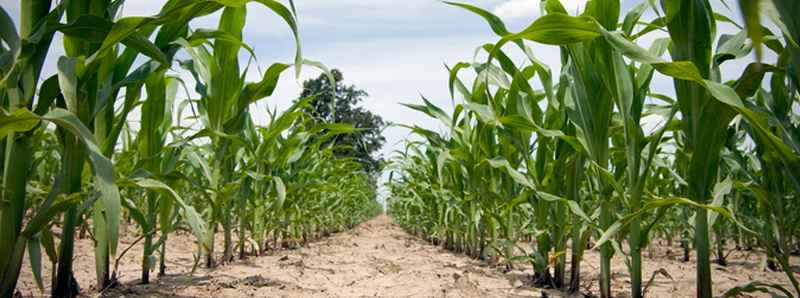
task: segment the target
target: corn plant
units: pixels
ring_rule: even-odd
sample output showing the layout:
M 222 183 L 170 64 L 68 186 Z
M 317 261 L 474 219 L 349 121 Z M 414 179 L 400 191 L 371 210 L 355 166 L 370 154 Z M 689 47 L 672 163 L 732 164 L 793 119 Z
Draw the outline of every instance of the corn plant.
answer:
M 294 108 L 279 118 L 273 114 L 271 127 L 255 128 L 248 113 L 250 104 L 273 93 L 280 73 L 291 65 L 276 63 L 269 68 L 260 82 L 245 83 L 243 78 L 249 67 L 239 69 L 238 54 L 241 49 L 254 51 L 241 40 L 247 1 L 166 0 L 158 15 L 122 17 L 123 1 L 21 1 L 19 30 L 4 9 L 0 9 L 0 57 L 0 105 L 3 181 L 0 202 L 0 238 L 4 244 L 0 250 L 0 297 L 13 296 L 26 248 L 35 280 L 42 290 L 42 248 L 53 265 L 52 296 L 67 297 L 78 295 L 78 285 L 72 273 L 76 229 L 92 227 L 98 291 L 115 285 L 117 262 L 130 247 L 118 252 L 120 218 L 137 223 L 144 248 L 141 282 L 148 283 L 158 253 L 160 272 L 164 274 L 168 235 L 180 225 L 188 225 L 212 265 L 213 261 L 213 232 L 220 223 L 225 231 L 225 260 L 231 260 L 233 221 L 240 220 L 240 245 L 244 247 L 244 231 L 265 217 L 283 217 L 287 211 L 272 207 L 275 213 L 258 213 L 244 206 L 281 206 L 287 191 L 281 176 L 288 181 L 297 177 L 283 173 L 292 169 L 322 173 L 328 168 L 312 168 L 313 164 L 293 165 L 306 153 L 320 148 L 318 142 L 309 141 L 309 135 L 320 134 L 319 139 L 353 130 L 339 124 L 307 125 L 305 116 Z M 316 217 L 334 218 L 322 222 L 300 220 L 297 224 L 277 221 L 271 229 L 281 229 L 288 224 L 298 234 L 349 227 L 381 211 L 375 200 L 374 179 L 364 175 L 349 162 L 323 155 L 309 156 L 334 170 L 323 185 L 340 184 L 324 200 L 293 206 L 324 212 Z M 174 114 L 176 91 L 187 84 L 169 72 L 175 60 L 194 75 L 199 98 L 182 101 Z M 63 35 L 65 55 L 58 58 L 57 73 L 39 78 L 55 34 Z M 298 41 L 294 5 L 270 0 L 253 1 L 274 11 L 287 23 Z M 191 20 L 223 10 L 218 30 L 192 29 L 187 25 Z M 140 108 L 142 125 L 137 131 L 128 126 L 129 115 Z M 303 60 L 298 42 L 294 69 L 299 73 L 301 63 L 323 68 L 319 63 Z M 194 128 L 182 126 L 181 120 L 198 120 L 206 129 L 187 135 Z M 221 212 L 234 206 L 232 196 L 241 197 L 240 213 Z M 250 163 L 257 169 L 250 175 L 240 175 L 233 169 L 250 167 Z M 196 116 L 182 119 L 186 106 L 191 106 Z M 254 238 L 265 238 L 265 230 L 252 228 Z M 262 196 L 253 193 L 253 184 L 257 190 L 271 189 Z M 190 60 L 179 60 L 181 50 L 189 53 Z M 91 166 L 92 177 L 85 177 L 87 160 Z M 56 242 L 54 226 L 60 226 L 61 236 Z M 209 138 L 212 144 L 198 144 L 200 138 Z M 288 130 L 294 131 L 288 139 L 281 134 Z M 271 176 L 261 175 L 268 165 Z M 291 217 L 308 216 L 298 212 Z
M 206 35 L 217 36 L 210 51 L 204 44 L 192 45 L 186 39 L 178 41 L 190 55 L 192 59 L 181 64 L 191 72 L 197 81 L 196 89 L 201 97 L 197 105 L 205 131 L 215 148 L 213 168 L 214 172 L 210 180 L 210 187 L 215 193 L 212 203 L 212 209 L 207 220 L 210 230 L 214 230 L 217 224 L 221 224 L 225 232 L 224 260 L 229 261 L 233 259 L 232 235 L 233 225 L 229 216 L 221 210 L 228 210 L 230 199 L 222 189 L 234 181 L 233 176 L 235 160 L 230 158 L 236 151 L 235 135 L 243 129 L 246 112 L 250 104 L 271 94 L 275 88 L 280 73 L 290 66 L 283 64 L 275 64 L 269 68 L 261 82 L 245 84 L 238 60 L 238 55 L 243 46 L 241 38 L 246 12 L 246 7 L 225 7 L 217 29 Z M 288 23 L 296 38 L 297 29 L 292 12 L 280 3 L 266 0 L 265 5 L 276 12 Z M 213 237 L 208 237 L 205 247 L 209 250 L 206 254 L 206 265 L 211 268 L 214 264 L 213 253 Z M 301 59 L 298 45 L 298 60 Z M 202 34 L 210 31 L 203 31 L 195 34 Z
M 632 297 L 643 297 L 641 254 L 655 234 L 692 240 L 697 254 L 697 296 L 711 297 L 710 230 L 715 230 L 718 259 L 723 256 L 725 234 L 733 229 L 744 239 L 758 239 L 777 268 L 785 256 L 796 223 L 778 211 L 793 207 L 794 186 L 797 155 L 789 109 L 797 100 L 792 81 L 783 76 L 795 48 L 792 21 L 786 14 L 797 6 L 779 1 L 759 6 L 740 1 L 745 17 L 745 28 L 712 10 L 708 1 L 663 1 L 660 6 L 647 0 L 623 14 L 618 1 L 589 1 L 579 16 L 572 16 L 555 0 L 541 2 L 544 14 L 520 32 L 511 33 L 496 15 L 468 4 L 450 3 L 480 15 L 501 40 L 478 48 L 488 54 L 488 62 L 459 63 L 450 72 L 450 90 L 458 90 L 465 103 L 457 105 L 452 117 L 425 101 L 425 105 L 408 105 L 444 122 L 448 132 L 440 134 L 409 125 L 424 140 L 410 142 L 392 176 L 390 210 L 402 225 L 435 241 L 448 241 L 449 233 L 466 233 L 467 240 L 476 228 L 490 237 L 489 243 L 505 242 L 510 247 L 519 240 L 508 231 L 514 222 L 523 223 L 517 230 L 533 229 L 537 237 L 531 259 L 538 282 L 549 280 L 548 259 L 555 259 L 553 285 L 563 287 L 564 223 L 566 205 L 571 222 L 572 276 L 570 291 L 578 290 L 581 251 L 593 233 L 601 253 L 600 296 L 611 297 L 610 258 L 627 238 Z M 526 42 L 560 46 L 562 53 L 561 75 L 554 86 Z M 779 56 L 776 66 L 759 62 L 749 65 L 735 81 L 721 83 L 721 64 L 755 54 L 761 60 L 764 45 Z M 652 93 L 649 86 L 655 71 L 674 79 L 674 96 Z M 764 167 L 765 174 L 792 173 L 765 179 L 761 188 L 741 182 L 735 188 L 729 174 L 758 184 L 761 173 L 749 166 L 753 161 Z M 785 46 L 767 29 L 759 30 L 759 8 L 784 32 Z M 531 66 L 521 69 L 508 59 L 504 46 L 512 45 L 520 50 Z M 729 290 L 726 296 L 756 290 L 788 291 L 777 285 L 751 284 Z M 667 32 L 670 38 L 658 38 L 646 49 L 637 44 L 641 38 L 659 29 Z M 458 78 L 458 70 L 472 68 L 477 72 L 472 91 Z M 728 22 L 744 30 L 734 34 L 716 35 L 716 21 Z M 753 139 L 760 161 L 742 159 L 739 153 Z M 658 116 L 662 123 L 646 135 L 644 116 Z M 541 76 L 542 91 L 527 90 L 534 74 Z M 760 214 L 746 213 L 757 205 L 745 203 L 741 196 L 758 198 Z M 772 73 L 771 92 L 760 89 L 765 73 Z M 520 258 L 507 249 L 500 253 L 509 262 Z M 648 9 L 658 17 L 651 21 L 640 20 Z M 481 171 L 481 178 L 467 178 L 472 168 Z M 671 223 L 685 233 L 676 233 L 666 228 Z M 459 215 L 465 217 L 467 225 L 460 229 Z M 741 219 L 747 215 L 763 218 L 755 221 Z M 720 167 L 721 156 L 727 156 L 727 166 Z M 508 176 L 499 175 L 490 169 L 502 169 Z M 668 50 L 672 61 L 662 58 Z M 683 242 L 687 257 L 690 244 Z M 600 210 L 587 216 L 584 210 Z M 483 169 L 481 159 L 492 167 Z M 459 174 L 448 178 L 452 168 Z M 683 225 L 692 216 L 693 225 Z M 794 287 L 796 278 L 788 276 Z

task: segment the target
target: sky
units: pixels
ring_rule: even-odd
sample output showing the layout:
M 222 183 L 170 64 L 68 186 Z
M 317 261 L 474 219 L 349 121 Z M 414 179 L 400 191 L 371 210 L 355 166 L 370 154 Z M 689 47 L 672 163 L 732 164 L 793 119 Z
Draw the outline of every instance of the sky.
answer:
M 432 0 L 295 0 L 298 16 L 301 41 L 305 58 L 321 62 L 330 68 L 340 69 L 344 75 L 344 81 L 366 91 L 370 95 L 363 103 L 364 107 L 391 123 L 413 124 L 435 130 L 441 129 L 437 121 L 403 106 L 398 103 L 420 103 L 421 95 L 449 112 L 453 108 L 448 89 L 448 74 L 444 65 L 453 65 L 459 62 L 471 62 L 476 48 L 483 44 L 498 40 L 483 19 L 467 11 Z M 248 5 L 247 20 L 243 37 L 245 42 L 255 49 L 259 66 L 264 69 L 274 62 L 292 63 L 294 55 L 294 44 L 289 27 L 276 15 L 256 2 Z M 531 23 L 539 14 L 539 0 L 461 0 L 493 12 L 503 19 L 511 31 L 518 31 Z M 256 123 L 265 123 L 269 120 L 265 109 L 285 109 L 300 93 L 302 81 L 319 75 L 319 71 L 306 67 L 298 80 L 291 71 L 285 72 L 273 96 L 257 103 L 253 113 Z M 127 0 L 123 12 L 124 16 L 155 15 L 165 0 Z M 385 157 L 391 156 L 393 150 L 403 148 L 402 141 L 410 136 L 407 129 L 395 126 L 385 129 L 386 144 L 380 153 Z M 534 50 L 536 57 L 552 66 L 555 78 L 558 73 L 559 57 L 558 48 L 535 45 Z M 45 74 L 54 74 L 57 57 L 63 53 L 60 38 L 56 37 L 45 67 Z M 219 13 L 191 22 L 192 28 L 215 28 Z M 672 81 L 663 77 L 656 77 L 652 84 L 656 92 L 670 93 Z M 1 5 L 16 20 L 19 13 L 19 0 L 0 0 Z M 569 12 L 581 11 L 586 0 L 561 0 Z M 736 62 L 723 67 L 723 73 L 741 73 L 747 62 Z M 736 20 L 740 20 L 738 12 L 722 7 L 720 11 Z M 623 12 L 641 1 L 622 0 Z M 258 72 L 254 70 L 246 75 L 250 81 L 259 80 Z M 641 45 L 647 47 L 658 34 L 643 39 Z M 732 27 L 718 24 L 721 32 L 732 32 Z M 520 54 L 512 55 L 518 63 L 524 62 Z M 643 19 L 653 19 L 652 14 L 646 14 Z M 713 1 L 716 8 L 720 3 Z

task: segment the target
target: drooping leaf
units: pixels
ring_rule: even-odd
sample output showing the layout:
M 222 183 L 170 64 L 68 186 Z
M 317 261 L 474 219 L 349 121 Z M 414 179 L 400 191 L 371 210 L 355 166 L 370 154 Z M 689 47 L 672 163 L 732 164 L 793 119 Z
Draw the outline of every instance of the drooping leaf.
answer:
M 40 118 L 52 122 L 68 131 L 80 139 L 87 148 L 89 157 L 95 177 L 95 186 L 102 195 L 103 205 L 105 209 L 105 215 L 109 233 L 109 250 L 111 257 L 115 256 L 118 242 L 118 229 L 120 218 L 120 200 L 119 191 L 115 183 L 114 167 L 110 160 L 102 154 L 102 151 L 98 148 L 93 135 L 74 114 L 62 109 L 54 109 Z
M 198 240 L 198 243 L 206 243 L 207 237 L 208 237 L 207 232 L 206 223 L 195 209 L 194 207 L 186 203 L 182 197 L 173 189 L 169 186 L 160 181 L 148 178 L 135 179 L 134 183 L 140 187 L 155 191 L 173 199 L 181 209 L 182 215 L 191 228 L 192 232 Z
M 39 124 L 39 117 L 25 108 L 20 108 L 9 115 L 4 112 L 0 112 L 0 138 L 7 136 L 12 133 L 25 132 L 31 130 Z

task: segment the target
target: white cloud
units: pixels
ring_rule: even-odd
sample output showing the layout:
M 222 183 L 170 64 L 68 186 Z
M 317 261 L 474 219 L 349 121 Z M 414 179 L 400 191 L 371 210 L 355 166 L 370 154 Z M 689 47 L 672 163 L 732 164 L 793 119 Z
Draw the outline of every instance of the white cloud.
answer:
M 541 13 L 540 2 L 536 0 L 509 0 L 494 7 L 493 13 L 504 19 L 514 19 L 539 16 Z M 562 0 L 561 2 L 565 9 L 570 13 L 574 13 L 585 6 L 586 0 Z
M 538 1 L 530 0 L 510 0 L 499 5 L 494 9 L 493 13 L 497 15 L 502 18 L 511 19 L 536 16 L 540 14 L 540 9 Z

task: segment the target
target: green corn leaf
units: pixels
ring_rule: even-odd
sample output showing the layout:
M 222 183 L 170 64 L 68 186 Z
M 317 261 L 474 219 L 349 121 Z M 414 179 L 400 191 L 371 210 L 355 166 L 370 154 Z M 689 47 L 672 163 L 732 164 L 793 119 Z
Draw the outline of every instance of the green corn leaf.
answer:
M 105 18 L 93 15 L 87 15 L 82 15 L 68 24 L 63 24 L 54 28 L 66 36 L 91 42 L 102 42 L 105 38 L 113 24 L 114 23 Z
M 671 62 L 665 62 L 659 58 L 651 55 L 645 50 L 626 40 L 616 33 L 604 32 L 604 35 L 610 43 L 623 53 L 627 57 L 642 63 L 647 63 L 652 65 L 656 70 L 665 75 L 678 79 L 696 82 L 706 89 L 715 99 L 729 106 L 744 116 L 772 148 L 779 152 L 781 157 L 789 163 L 794 164 L 798 163 L 800 159 L 789 147 L 769 130 L 758 114 L 744 105 L 741 99 L 734 89 L 724 84 L 704 79 L 697 68 L 693 63 L 687 61 Z
M 462 69 L 468 68 L 471 66 L 469 63 L 461 62 L 455 65 L 452 69 L 446 66 L 448 70 L 450 75 L 449 82 L 449 88 L 451 99 L 454 99 L 455 97 L 454 89 L 457 88 L 460 94 L 465 98 L 470 98 L 471 96 L 470 92 L 458 78 L 458 72 Z
M 69 196 L 59 196 L 53 204 L 46 208 L 37 212 L 26 225 L 21 235 L 26 238 L 30 239 L 47 227 L 55 218 L 55 217 L 64 212 L 70 207 L 79 204 L 81 200 L 81 194 L 77 193 Z
M 4 8 L 0 6 L 0 39 L 6 43 L 9 47 L 9 52 L 15 53 L 19 47 L 20 43 L 20 38 L 13 20 Z
M 727 23 L 732 25 L 738 28 L 739 29 L 743 29 L 743 27 L 739 24 L 731 19 L 729 17 L 719 13 L 714 12 L 716 13 L 712 14 L 714 15 L 714 19 L 719 22 Z
M 775 72 L 779 70 L 772 65 L 757 63 L 749 63 L 742 74 L 734 85 L 735 92 L 741 97 L 744 98 L 752 97 L 760 89 L 764 76 L 768 72 Z
M 131 218 L 145 231 L 149 231 L 151 228 L 149 223 L 144 214 L 140 208 L 136 206 L 136 204 L 128 198 L 126 198 L 121 200 L 121 204 L 127 209 Z
M 60 88 L 66 104 L 67 110 L 76 112 L 78 103 L 78 73 L 80 72 L 79 68 L 82 68 L 82 62 L 75 58 L 71 58 L 63 56 L 58 59 L 58 79 Z
M 151 58 L 155 61 L 158 61 L 164 67 L 168 67 L 170 64 L 170 62 L 165 54 L 157 47 L 153 43 L 148 40 L 146 36 L 137 32 L 132 34 L 123 40 L 122 43 L 127 47 L 135 50 Z M 99 59 L 100 55 L 89 57 L 95 60 Z
M 104 55 L 113 47 L 121 42 L 129 36 L 133 35 L 140 28 L 150 22 L 154 22 L 157 18 L 149 17 L 126 17 L 120 19 L 113 23 L 102 40 L 102 43 L 99 49 L 95 52 L 94 56 L 98 59 Z
M 611 172 L 599 165 L 594 161 L 590 161 L 589 164 L 591 168 L 597 171 L 599 178 L 607 185 L 612 186 L 617 193 L 621 195 L 626 193 L 625 190 L 619 182 L 614 176 Z
M 431 117 L 439 120 L 443 124 L 448 127 L 452 127 L 451 117 L 447 115 L 445 111 L 428 101 L 423 95 L 422 99 L 425 105 L 416 105 L 412 104 L 400 103 L 402 105 L 417 111 L 419 111 Z
M 57 96 L 61 94 L 61 90 L 59 84 L 59 79 L 57 74 L 51 76 L 42 83 L 39 89 L 39 96 L 38 101 L 35 108 L 33 112 L 38 115 L 43 115 L 48 111 L 55 101 Z
M 462 8 L 474 13 L 484 18 L 491 28 L 494 33 L 501 36 L 505 35 L 510 34 L 506 27 L 505 23 L 497 16 L 488 11 L 478 7 L 469 4 L 444 1 L 444 3 L 454 6 Z
M 715 65 L 719 65 L 726 61 L 741 58 L 749 54 L 752 50 L 752 46 L 746 43 L 746 36 L 744 32 L 733 35 L 729 35 L 725 34 L 720 37 L 718 46 L 714 56 L 714 61 Z
M 551 138 L 557 138 L 567 143 L 576 151 L 583 152 L 584 148 L 577 139 L 573 136 L 566 135 L 562 130 L 555 130 L 545 129 L 534 123 L 520 116 L 513 115 L 511 116 L 506 116 L 500 117 L 499 121 L 506 127 L 510 127 L 526 131 L 535 132 L 544 137 Z
M 731 178 L 727 177 L 726 179 L 720 182 L 715 185 L 712 194 L 712 201 L 710 206 L 721 207 L 723 206 L 725 196 L 729 194 L 733 187 L 733 182 Z M 714 212 L 708 214 L 708 223 L 709 227 L 713 226 L 718 216 L 718 214 Z
M 106 272 L 106 268 L 109 266 L 108 261 L 110 259 L 109 252 L 109 227 L 103 214 L 105 210 L 102 199 L 95 202 L 92 214 L 93 234 L 95 241 L 95 268 L 97 276 L 103 276 Z
M 625 35 L 629 36 L 632 34 L 634 27 L 639 21 L 639 20 L 646 10 L 651 7 L 651 1 L 642 1 L 642 2 L 633 7 L 626 15 L 623 22 L 622 29 Z
M 230 7 L 242 8 L 243 7 L 247 4 L 248 0 L 211 0 L 214 2 Z
M 166 65 L 168 63 L 166 55 L 143 35 L 135 30 L 142 23 L 141 18 L 135 18 L 139 22 L 131 22 L 130 18 L 122 19 L 123 23 L 114 23 L 105 18 L 92 15 L 82 15 L 74 21 L 69 24 L 64 24 L 53 28 L 70 37 L 96 43 L 102 42 L 105 44 L 87 60 L 90 64 L 101 59 L 108 51 L 112 46 L 118 43 L 122 43 L 129 47 Z M 116 31 L 126 30 L 127 32 L 118 38 L 114 36 L 109 36 Z M 109 39 L 113 39 L 114 43 L 109 42 L 106 44 Z M 127 25 L 131 28 L 119 28 Z
M 284 70 L 288 69 L 291 65 L 276 63 L 268 68 L 261 81 L 257 83 L 247 83 L 241 92 L 240 99 L 244 102 L 248 104 L 252 103 L 262 98 L 270 96 L 276 88 L 280 75 Z
M 109 233 L 109 252 L 112 257 L 116 255 L 116 250 L 118 242 L 118 229 L 120 218 L 120 198 L 118 189 L 114 181 L 115 179 L 113 165 L 109 159 L 105 157 L 97 146 L 93 135 L 74 114 L 62 109 L 54 109 L 40 118 L 52 122 L 68 131 L 80 139 L 87 147 L 95 178 L 95 187 L 99 190 L 102 195 L 103 205 L 105 209 L 105 215 Z
M 44 286 L 42 276 L 42 261 L 41 246 L 38 235 L 30 238 L 27 243 L 28 254 L 32 273 L 37 286 L 41 290 L 39 291 L 44 291 Z
M 301 69 L 301 65 L 303 65 L 304 58 L 303 57 L 298 28 L 294 14 L 280 2 L 272 0 L 251 0 L 261 4 L 278 14 L 290 28 L 294 37 L 296 50 L 295 59 L 295 69 L 296 71 L 295 76 L 299 78 Z M 290 0 L 291 6 L 294 6 L 292 1 Z
M 527 177 L 516 169 L 514 169 L 506 159 L 502 157 L 496 157 L 492 159 L 486 159 L 485 161 L 494 168 L 498 168 L 505 169 L 506 171 L 513 180 L 522 185 L 527 187 L 532 190 L 536 190 L 535 184 Z
M 586 3 L 586 7 L 582 15 L 593 17 L 597 22 L 607 30 L 614 30 L 617 28 L 620 11 L 620 0 L 594 0 Z
M 39 124 L 39 119 L 37 115 L 24 108 L 20 108 L 10 114 L 6 114 L 4 111 L 0 111 L 0 138 L 5 137 L 12 133 L 24 132 L 29 131 L 34 128 Z
M 44 229 L 40 234 L 40 242 L 44 249 L 46 255 L 47 255 L 50 262 L 53 263 L 57 262 L 57 256 L 56 247 L 54 239 L 52 232 L 48 229 Z
M 555 13 L 537 18 L 532 24 L 520 32 L 504 36 L 496 47 L 498 47 L 508 41 L 522 39 L 530 40 L 544 44 L 557 45 L 561 45 L 591 40 L 601 36 L 597 23 L 590 17 L 573 17 L 565 14 Z
M 211 39 L 223 40 L 230 43 L 236 44 L 246 50 L 255 58 L 256 54 L 253 48 L 235 36 L 227 32 L 218 30 L 212 30 L 200 28 L 192 32 L 192 34 L 186 39 L 192 47 L 196 47 L 200 46 L 204 43 Z
M 563 14 L 569 14 L 569 13 L 562 4 L 560 0 L 547 0 L 542 2 L 544 2 L 544 11 L 548 13 L 549 14 L 554 14 L 558 13 Z
M 766 283 L 757 281 L 754 281 L 747 284 L 741 286 L 737 286 L 726 291 L 721 297 L 740 297 L 744 296 L 748 293 L 763 293 L 772 295 L 774 297 L 793 297 L 792 293 L 784 287 L 782 285 L 770 283 Z M 773 292 L 777 290 L 780 294 Z M 786 296 L 779 296 L 784 295 Z
M 502 122 L 499 120 L 492 107 L 484 104 L 475 103 L 471 102 L 466 102 L 462 105 L 467 109 L 474 113 L 484 122 L 489 125 L 496 126 L 502 126 Z
M 273 180 L 275 187 L 275 189 L 278 199 L 277 203 L 278 209 L 282 209 L 286 200 L 286 187 L 283 181 L 280 177 L 274 175 Z
M 607 229 L 602 234 L 595 244 L 596 248 L 608 241 L 618 233 L 620 229 L 630 224 L 633 218 L 639 217 L 656 208 L 669 207 L 680 205 L 682 205 L 693 208 L 700 208 L 717 213 L 727 219 L 730 220 L 743 230 L 751 234 L 756 234 L 756 232 L 747 227 L 736 219 L 729 209 L 723 207 L 701 204 L 686 198 L 674 197 L 676 198 L 657 198 L 648 202 L 638 211 L 627 215 L 613 224 Z
M 134 183 L 140 187 L 155 191 L 165 196 L 173 199 L 181 209 L 184 218 L 191 228 L 192 231 L 199 243 L 205 243 L 208 237 L 206 224 L 200 215 L 194 208 L 194 207 L 186 203 L 177 192 L 166 184 L 157 180 L 146 178 L 134 179 Z
M 187 158 L 188 158 L 200 168 L 204 178 L 208 181 L 211 188 L 215 188 L 217 184 L 216 179 L 207 161 L 195 152 L 188 152 Z
M 759 1 L 755 0 L 738 0 L 739 4 L 740 10 L 743 15 L 746 31 L 752 42 L 752 45 L 755 49 L 757 61 L 760 62 L 763 56 L 763 50 L 762 46 L 764 38 L 762 27 L 760 20 L 760 9 Z
M 242 111 L 241 106 L 237 106 L 243 82 L 240 76 L 240 66 L 238 61 L 239 47 L 238 43 L 233 43 L 218 39 L 214 42 L 212 59 L 216 62 L 217 67 L 212 67 L 210 81 L 207 82 L 211 91 L 205 99 L 204 106 L 209 115 L 212 130 L 223 132 L 226 122 L 238 116 Z M 219 22 L 218 29 L 237 38 L 241 38 L 246 16 L 246 8 L 225 7 Z
M 443 169 L 445 165 L 445 163 L 450 157 L 450 155 L 449 150 L 442 150 L 439 154 L 437 158 L 437 176 L 439 177 L 440 183 L 443 183 L 444 178 L 443 175 Z
M 567 200 L 563 198 L 545 192 L 539 191 L 535 194 L 540 198 L 546 201 L 553 202 L 559 202 L 567 204 L 571 212 L 581 218 L 585 223 L 590 224 L 593 222 L 590 217 L 586 214 L 577 202 L 571 200 Z
M 480 70 L 479 75 L 485 77 L 488 84 L 499 87 L 505 90 L 509 89 L 511 84 L 508 79 L 504 72 L 498 67 L 492 64 L 484 64 L 482 70 Z

